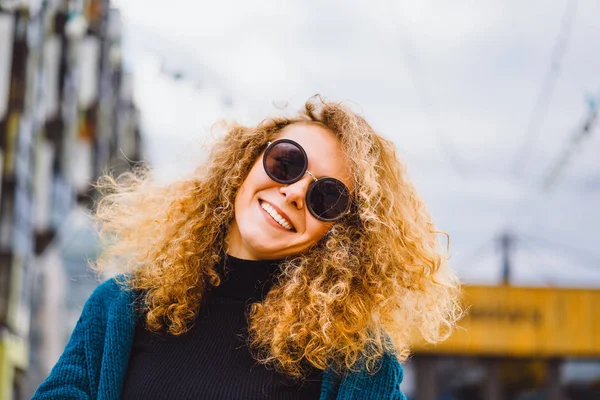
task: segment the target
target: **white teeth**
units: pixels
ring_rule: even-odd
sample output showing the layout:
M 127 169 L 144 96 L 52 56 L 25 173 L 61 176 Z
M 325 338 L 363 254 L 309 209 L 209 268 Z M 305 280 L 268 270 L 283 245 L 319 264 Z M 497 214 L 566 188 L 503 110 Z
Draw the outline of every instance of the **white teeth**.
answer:
M 266 211 L 282 226 L 286 229 L 288 230 L 292 230 L 294 228 L 279 214 L 278 214 L 276 210 L 271 206 L 265 202 L 261 202 L 261 207 Z

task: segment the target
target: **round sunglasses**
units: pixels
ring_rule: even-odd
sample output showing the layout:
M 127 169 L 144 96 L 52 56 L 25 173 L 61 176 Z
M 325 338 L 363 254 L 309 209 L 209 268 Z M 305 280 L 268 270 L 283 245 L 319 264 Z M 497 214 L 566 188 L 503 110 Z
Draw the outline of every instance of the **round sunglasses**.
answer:
M 316 178 L 312 173 L 307 170 L 308 160 L 305 150 L 296 142 L 290 139 L 280 139 L 273 142 L 268 142 L 268 146 L 263 155 L 263 167 L 268 176 L 276 182 L 284 184 L 291 184 L 301 179 L 306 174 L 310 175 L 313 180 L 306 194 L 306 204 L 310 213 L 319 220 L 326 222 L 337 221 L 347 213 L 350 207 L 350 193 L 346 185 L 337 179 L 329 177 Z

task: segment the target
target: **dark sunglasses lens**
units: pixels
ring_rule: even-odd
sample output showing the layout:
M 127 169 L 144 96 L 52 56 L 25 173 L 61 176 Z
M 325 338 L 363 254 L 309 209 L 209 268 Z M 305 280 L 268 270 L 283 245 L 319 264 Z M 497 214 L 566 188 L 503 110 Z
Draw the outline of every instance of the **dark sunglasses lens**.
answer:
M 337 180 L 329 178 L 325 178 L 315 183 L 311 188 L 308 198 L 309 206 L 316 217 L 326 220 L 333 220 L 339 217 L 348 209 L 349 203 L 349 193 L 345 185 L 341 182 Z
M 305 155 L 298 147 L 291 143 L 285 142 L 272 144 L 267 150 L 265 157 L 264 165 L 266 170 L 271 176 L 271 177 L 283 182 L 296 180 L 298 178 L 304 173 L 307 161 Z

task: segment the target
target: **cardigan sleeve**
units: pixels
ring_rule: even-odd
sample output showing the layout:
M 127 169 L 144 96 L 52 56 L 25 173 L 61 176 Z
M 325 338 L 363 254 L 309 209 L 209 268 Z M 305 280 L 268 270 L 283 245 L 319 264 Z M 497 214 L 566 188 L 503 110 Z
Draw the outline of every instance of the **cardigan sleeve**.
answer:
M 380 367 L 376 373 L 371 374 L 364 370 L 358 373 L 346 374 L 341 381 L 337 395 L 336 400 L 366 400 L 375 399 L 398 400 L 408 400 L 399 387 L 403 379 L 403 371 L 402 366 L 395 356 L 389 353 L 385 353 Z
M 33 396 L 31 400 L 54 399 L 91 399 L 85 354 L 84 343 L 84 324 L 81 316 L 65 349 L 49 375 L 39 387 Z
M 48 376 L 42 383 L 34 394 L 31 400 L 62 399 L 95 399 L 93 360 L 88 360 L 86 354 L 86 338 L 90 338 L 88 330 L 90 325 L 95 326 L 102 325 L 104 317 L 107 297 L 114 289 L 115 281 L 111 279 L 98 286 L 86 302 L 80 317 L 62 354 Z

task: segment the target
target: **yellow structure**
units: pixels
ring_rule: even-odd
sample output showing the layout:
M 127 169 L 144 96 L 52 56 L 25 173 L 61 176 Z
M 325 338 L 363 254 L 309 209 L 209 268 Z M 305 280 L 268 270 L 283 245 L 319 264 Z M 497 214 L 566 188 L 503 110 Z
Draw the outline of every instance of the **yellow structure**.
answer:
M 466 286 L 464 300 L 469 314 L 460 322 L 460 328 L 446 341 L 436 346 L 430 345 L 421 345 L 414 348 L 415 353 L 423 353 L 528 357 L 600 357 L 600 290 L 519 287 L 505 286 Z
M 18 373 L 24 374 L 28 364 L 28 358 L 27 345 L 23 339 L 11 334 L 3 329 L 0 339 L 0 400 L 11 400 L 15 398 L 15 388 L 14 384 Z

